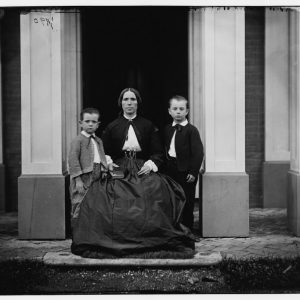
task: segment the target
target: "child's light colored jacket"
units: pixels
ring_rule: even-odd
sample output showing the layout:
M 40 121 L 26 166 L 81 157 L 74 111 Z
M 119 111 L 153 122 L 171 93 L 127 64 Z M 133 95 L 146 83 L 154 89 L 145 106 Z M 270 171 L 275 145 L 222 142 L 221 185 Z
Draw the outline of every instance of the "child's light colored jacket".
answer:
M 71 142 L 71 146 L 68 158 L 68 166 L 69 172 L 71 179 L 76 177 L 82 174 L 88 173 L 93 171 L 94 157 L 94 148 L 92 140 L 91 142 L 91 137 L 87 137 L 82 134 L 80 134 Z M 97 145 L 101 162 L 102 167 L 107 171 L 107 163 L 102 142 L 101 139 L 95 136 L 95 140 Z

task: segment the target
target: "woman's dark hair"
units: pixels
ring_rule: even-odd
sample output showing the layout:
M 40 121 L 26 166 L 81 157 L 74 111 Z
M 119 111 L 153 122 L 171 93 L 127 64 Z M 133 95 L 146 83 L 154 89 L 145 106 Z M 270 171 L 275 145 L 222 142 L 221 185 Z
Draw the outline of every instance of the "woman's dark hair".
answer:
M 95 108 L 89 107 L 90 108 L 86 108 L 81 111 L 80 115 L 80 119 L 82 122 L 85 113 L 90 114 L 98 114 L 98 120 L 100 120 L 100 114 L 99 110 Z
M 139 91 L 133 88 L 126 88 L 122 90 L 118 99 L 118 106 L 121 107 L 122 107 L 122 101 L 124 94 L 128 91 L 130 91 L 134 93 L 136 97 L 138 103 L 138 107 L 139 109 L 142 103 L 142 101 Z

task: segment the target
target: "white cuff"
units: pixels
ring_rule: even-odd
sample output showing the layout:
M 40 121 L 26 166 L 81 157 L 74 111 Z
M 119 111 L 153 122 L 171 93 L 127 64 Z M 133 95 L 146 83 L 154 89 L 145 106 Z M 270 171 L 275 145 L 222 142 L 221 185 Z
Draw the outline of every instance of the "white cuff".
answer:
M 107 164 L 112 164 L 113 162 L 113 161 L 109 155 L 105 155 Z
M 149 160 L 145 162 L 144 165 L 149 166 L 151 170 L 151 171 L 156 172 L 158 171 L 158 167 L 156 165 L 152 160 Z

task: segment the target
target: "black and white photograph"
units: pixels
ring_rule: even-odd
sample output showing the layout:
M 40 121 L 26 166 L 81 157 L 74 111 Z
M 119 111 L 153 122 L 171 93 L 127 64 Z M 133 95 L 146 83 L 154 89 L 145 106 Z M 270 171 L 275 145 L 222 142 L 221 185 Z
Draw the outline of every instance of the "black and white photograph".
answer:
M 247 1 L 86 1 L 48 1 L 0 1 L 0 296 L 49 295 L 179 296 L 272 295 L 297 296 L 300 292 L 300 8 L 295 1 L 264 1 L 260 3 Z

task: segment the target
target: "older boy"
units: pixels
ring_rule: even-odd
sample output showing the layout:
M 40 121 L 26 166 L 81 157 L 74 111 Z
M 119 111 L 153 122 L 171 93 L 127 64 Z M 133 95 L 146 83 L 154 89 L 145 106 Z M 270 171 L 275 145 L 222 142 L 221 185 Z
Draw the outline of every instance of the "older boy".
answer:
M 112 162 L 109 156 L 105 156 L 103 145 L 101 139 L 96 136 L 95 132 L 99 126 L 100 122 L 99 123 L 100 114 L 98 110 L 94 108 L 86 108 L 81 113 L 79 123 L 82 130 L 80 134 L 71 142 L 71 146 L 68 158 L 68 164 L 70 176 L 70 193 L 72 205 L 72 219 L 74 220 L 78 217 L 79 207 L 88 188 L 94 180 L 96 180 L 106 175 L 108 169 L 112 169 Z
M 193 231 L 194 218 L 193 214 L 195 198 L 195 190 L 200 167 L 203 159 L 203 146 L 197 128 L 189 123 L 186 117 L 187 117 L 189 111 L 188 100 L 181 96 L 177 95 L 169 99 L 169 107 L 168 111 L 173 119 L 173 123 L 166 126 L 164 132 L 164 141 L 166 153 L 166 173 L 181 185 L 186 195 L 186 204 L 183 213 L 182 223 Z

